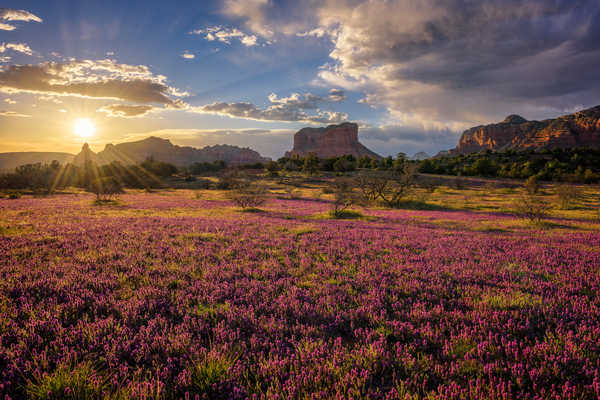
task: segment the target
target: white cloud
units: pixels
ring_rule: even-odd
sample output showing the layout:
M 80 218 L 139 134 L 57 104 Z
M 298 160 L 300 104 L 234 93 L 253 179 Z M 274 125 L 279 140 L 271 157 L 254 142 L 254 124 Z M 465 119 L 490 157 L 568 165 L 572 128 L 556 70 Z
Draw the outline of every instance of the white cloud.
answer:
M 0 8 L 0 20 L 11 21 L 22 21 L 27 22 L 31 21 L 38 22 L 42 22 L 42 19 L 35 15 L 27 11 L 23 10 L 19 10 L 4 8 Z M 0 22 L 0 30 L 11 31 L 15 30 L 17 28 L 14 25 Z
M 0 18 L 9 21 L 23 21 L 27 22 L 29 21 L 42 22 L 43 20 L 37 16 L 27 11 L 23 10 L 18 10 L 6 8 L 0 8 Z
M 257 35 L 250 35 L 243 32 L 236 28 L 228 28 L 220 26 L 211 26 L 203 29 L 196 29 L 189 33 L 196 35 L 204 35 L 204 38 L 209 41 L 218 41 L 223 43 L 230 44 L 232 39 L 236 39 L 245 46 L 250 47 L 257 45 Z
M 11 31 L 15 30 L 16 28 L 15 26 L 8 24 L 4 23 L 0 23 L 0 30 Z
M 268 96 L 270 105 L 265 108 L 261 108 L 251 103 L 245 102 L 236 102 L 232 103 L 222 102 L 213 103 L 198 107 L 192 107 L 191 112 L 206 113 L 253 120 L 268 121 L 302 122 L 313 124 L 328 124 L 339 123 L 347 120 L 348 116 L 346 113 L 325 110 L 319 109 L 319 104 L 326 103 L 336 102 L 338 99 L 332 100 L 307 93 L 301 95 L 297 93 L 293 93 L 288 97 L 279 97 L 273 93 Z
M 136 65 L 120 64 L 113 60 L 105 59 L 103 60 L 73 60 L 65 63 L 47 62 L 35 65 L 12 65 L 0 70 L 0 91 L 7 93 L 25 92 L 50 96 L 70 96 L 121 100 L 144 104 L 160 104 L 168 108 L 182 108 L 186 106 L 180 98 L 189 94 L 168 85 L 166 76 L 153 74 L 146 65 Z
M 27 44 L 23 43 L 1 43 L 0 46 L 0 53 L 4 53 L 8 49 L 28 55 L 32 55 L 32 50 Z
M 545 118 L 577 104 L 596 105 L 600 82 L 596 66 L 600 63 L 600 3 L 596 0 L 515 0 L 495 1 L 432 0 L 412 1 L 390 0 L 309 0 L 301 2 L 274 2 L 266 0 L 227 0 L 222 12 L 258 36 L 274 40 L 277 36 L 328 37 L 332 40 L 330 59 L 318 73 L 316 84 L 363 92 L 365 103 L 388 111 L 385 122 L 397 126 L 409 126 L 406 121 L 417 121 L 433 131 L 456 130 L 482 123 L 496 121 L 511 113 L 518 112 L 533 118 Z
M 31 117 L 31 115 L 23 114 L 13 111 L 0 110 L 0 116 L 9 117 L 18 117 L 27 118 Z
M 9 104 L 16 104 L 17 102 L 9 98 L 5 98 L 4 101 L 5 102 Z
M 194 59 L 195 57 L 195 55 L 186 51 L 187 52 L 182 53 L 181 56 L 182 57 L 185 59 Z

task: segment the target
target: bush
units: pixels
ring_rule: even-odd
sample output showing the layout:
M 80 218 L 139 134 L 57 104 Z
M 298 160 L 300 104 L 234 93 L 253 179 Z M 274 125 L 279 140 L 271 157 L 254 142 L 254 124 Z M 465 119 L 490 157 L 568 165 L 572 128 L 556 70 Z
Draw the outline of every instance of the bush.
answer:
M 580 189 L 573 185 L 564 184 L 557 187 L 556 191 L 558 198 L 559 207 L 562 209 L 568 209 L 573 207 L 574 203 L 582 199 L 583 195 Z
M 240 188 L 240 187 L 248 185 L 247 176 L 236 169 L 231 169 L 226 171 L 220 176 L 216 186 L 218 189 L 225 190 L 231 190 Z
M 229 192 L 228 193 L 228 198 L 238 206 L 244 209 L 248 209 L 257 207 L 265 203 L 267 199 L 267 189 L 263 186 L 258 185 L 254 184 L 249 184 L 249 185 L 236 188 Z
M 514 211 L 517 216 L 528 220 L 533 223 L 538 224 L 542 222 L 548 215 L 550 207 L 546 202 L 537 196 L 527 194 L 522 196 L 521 196 L 514 206 Z
M 524 184 L 525 189 L 528 194 L 533 195 L 538 193 L 540 188 L 539 185 L 537 178 L 534 176 L 530 176 L 525 182 L 525 186 Z
M 110 201 L 120 194 L 124 193 L 121 183 L 117 179 L 113 177 L 106 177 L 100 178 L 92 182 L 88 188 L 88 190 L 96 195 L 97 201 L 104 202 Z
M 77 366 L 59 365 L 57 369 L 50 374 L 41 374 L 28 381 L 26 389 L 27 395 L 29 399 L 50 400 L 58 399 L 73 400 L 98 399 L 105 398 L 105 392 L 107 388 L 106 379 L 98 375 L 88 362 Z
M 348 208 L 357 202 L 357 197 L 354 192 L 350 180 L 344 179 L 338 179 L 333 182 L 331 189 L 332 193 L 333 191 L 334 199 L 332 205 L 333 207 L 330 213 L 333 217 L 338 218 L 342 218 L 347 211 Z
M 20 192 L 10 192 L 8 196 L 9 199 L 18 199 L 22 196 Z

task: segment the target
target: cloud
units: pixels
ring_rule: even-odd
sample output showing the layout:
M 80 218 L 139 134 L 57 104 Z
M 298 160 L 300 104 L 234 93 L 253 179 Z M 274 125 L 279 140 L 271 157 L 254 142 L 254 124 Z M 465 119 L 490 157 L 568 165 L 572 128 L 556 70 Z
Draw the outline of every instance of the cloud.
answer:
M 31 117 L 31 115 L 23 114 L 16 112 L 12 111 L 0 110 L 0 116 L 11 117 L 20 117 L 27 118 Z
M 341 112 L 327 111 L 319 108 L 320 104 L 332 102 L 328 99 L 308 93 L 301 95 L 297 93 L 293 93 L 288 97 L 279 97 L 273 93 L 268 96 L 270 105 L 263 109 L 251 103 L 245 102 L 228 103 L 226 102 L 217 102 L 198 107 L 193 107 L 192 112 L 207 113 L 254 120 L 269 121 L 302 122 L 314 124 L 328 124 L 339 123 L 348 119 L 348 115 Z
M 5 102 L 9 104 L 16 104 L 17 102 L 9 98 L 5 98 L 4 101 Z
M 182 57 L 185 59 L 194 59 L 195 57 L 195 55 L 186 51 L 187 52 L 182 53 L 181 56 Z
M 35 15 L 27 11 L 23 10 L 18 10 L 6 8 L 0 8 L 0 20 L 11 21 L 19 21 L 30 22 L 28 21 L 42 22 L 42 19 Z M 0 30 L 11 31 L 16 29 L 15 25 L 4 23 L 0 23 Z
M 3 53 L 8 49 L 28 55 L 32 55 L 32 51 L 31 49 L 27 44 L 23 43 L 0 43 L 0 53 Z
M 204 35 L 204 38 L 209 41 L 214 41 L 216 40 L 223 43 L 230 44 L 232 39 L 236 39 L 245 46 L 249 47 L 257 45 L 257 37 L 254 35 L 249 35 L 236 28 L 227 28 L 220 26 L 211 26 L 206 28 L 194 30 L 189 33 L 196 35 Z
M 7 93 L 15 93 L 22 92 L 56 96 L 71 96 L 119 100 L 145 104 L 160 104 L 168 108 L 182 108 L 186 106 L 179 97 L 188 96 L 187 92 L 182 92 L 168 85 L 165 76 L 153 74 L 146 65 L 138 65 L 118 64 L 113 60 L 106 59 L 102 60 L 72 60 L 66 63 L 47 62 L 35 65 L 12 65 L 0 70 L 0 91 Z
M 110 117 L 122 117 L 127 118 L 144 116 L 153 111 L 158 109 L 150 105 L 141 105 L 119 104 L 112 104 L 106 105 L 96 111 L 106 113 Z
M 23 21 L 27 22 L 29 21 L 42 22 L 43 20 L 37 16 L 27 11 L 23 10 L 18 10 L 6 8 L 0 8 L 0 18 L 9 21 Z
M 332 42 L 329 60 L 318 73 L 318 81 L 322 84 L 365 93 L 365 102 L 374 107 L 387 110 L 387 123 L 403 126 L 407 120 L 418 120 L 435 130 L 441 128 L 456 129 L 503 119 L 505 115 L 516 112 L 526 114 L 531 118 L 546 118 L 578 104 L 597 105 L 600 86 L 600 3 L 596 0 L 485 0 L 477 1 L 451 0 L 396 1 L 392 0 L 342 0 L 290 2 L 227 0 L 223 12 L 260 37 L 273 38 L 289 35 L 305 37 L 329 37 Z
M 338 89 L 331 89 L 327 98 L 331 102 L 340 102 L 345 100 L 346 96 L 344 90 Z

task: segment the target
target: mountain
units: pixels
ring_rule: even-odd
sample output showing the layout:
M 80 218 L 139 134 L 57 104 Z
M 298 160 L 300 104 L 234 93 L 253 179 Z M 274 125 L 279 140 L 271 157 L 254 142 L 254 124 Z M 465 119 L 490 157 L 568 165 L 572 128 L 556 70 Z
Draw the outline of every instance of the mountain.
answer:
M 425 152 L 419 152 L 408 159 L 413 160 L 424 160 L 430 158 L 430 156 Z
M 220 145 L 208 146 L 199 149 L 194 147 L 173 145 L 169 140 L 156 137 L 149 137 L 139 141 L 122 143 L 117 145 L 107 144 L 103 150 L 97 153 L 92 152 L 86 142 L 79 154 L 74 158 L 74 163 L 80 165 L 84 163 L 86 159 L 101 165 L 110 163 L 114 161 L 118 161 L 125 165 L 143 162 L 147 157 L 152 157 L 156 160 L 173 164 L 179 166 L 185 166 L 197 162 L 211 162 L 223 159 L 228 165 L 235 165 L 248 164 L 269 161 L 257 152 L 251 149 L 228 145 Z
M 330 158 L 345 155 L 352 155 L 358 158 L 365 156 L 377 159 L 382 157 L 367 148 L 358 141 L 358 125 L 354 123 L 343 123 L 338 125 L 330 125 L 326 127 L 314 128 L 304 128 L 295 133 L 293 149 L 285 154 L 286 158 L 297 155 L 303 157 L 309 153 L 313 153 L 320 158 Z
M 489 149 L 497 151 L 512 149 L 517 150 L 549 148 L 572 148 L 577 147 L 600 148 L 600 105 L 582 111 L 552 119 L 541 121 L 528 121 L 519 115 L 510 115 L 502 122 L 483 126 L 479 126 L 466 130 L 462 135 L 455 149 L 449 151 L 450 155 L 465 154 Z
M 73 154 L 57 152 L 11 152 L 7 153 L 0 153 L 0 171 L 14 170 L 18 166 L 26 164 L 43 163 L 49 163 L 55 160 L 62 164 L 72 162 L 74 156 Z

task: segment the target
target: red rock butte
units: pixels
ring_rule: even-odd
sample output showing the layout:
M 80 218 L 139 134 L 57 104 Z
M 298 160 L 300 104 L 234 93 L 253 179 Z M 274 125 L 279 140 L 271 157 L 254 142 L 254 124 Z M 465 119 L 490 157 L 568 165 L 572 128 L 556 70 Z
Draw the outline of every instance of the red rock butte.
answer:
M 529 121 L 517 115 L 510 115 L 502 122 L 483 126 L 479 126 L 466 130 L 462 135 L 456 148 L 449 151 L 449 155 L 458 154 L 465 154 L 487 150 L 502 151 L 512 149 L 517 150 L 555 148 L 575 148 L 579 147 L 594 148 L 600 148 L 600 105 L 582 111 L 552 119 L 541 121 Z
M 358 141 L 358 125 L 354 123 L 350 123 L 346 122 L 338 125 L 330 125 L 326 127 L 314 128 L 307 127 L 300 130 L 294 135 L 294 144 L 293 149 L 285 154 L 286 157 L 298 156 L 303 157 L 313 152 L 318 158 L 329 158 L 347 155 L 351 155 L 357 158 L 361 158 L 365 156 L 376 159 L 380 159 L 381 157 L 363 145 Z

